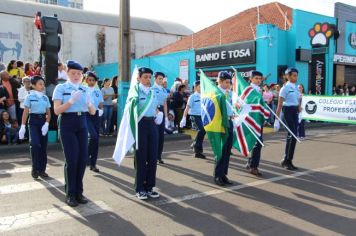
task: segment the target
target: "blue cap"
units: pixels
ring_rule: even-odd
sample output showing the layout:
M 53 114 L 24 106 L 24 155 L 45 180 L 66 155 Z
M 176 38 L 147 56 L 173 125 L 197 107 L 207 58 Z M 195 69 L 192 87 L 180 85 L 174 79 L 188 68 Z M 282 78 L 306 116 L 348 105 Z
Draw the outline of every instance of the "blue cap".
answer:
M 231 74 L 229 72 L 225 71 L 220 71 L 218 75 L 218 78 L 226 80 L 226 79 L 230 79 L 231 81 L 232 77 Z
M 42 77 L 38 75 L 34 75 L 36 76 L 31 77 L 31 83 L 32 85 L 36 85 L 36 84 L 39 80 L 43 80 L 41 81 L 45 82 L 45 79 Z
M 293 72 L 297 72 L 295 73 L 299 74 L 298 70 L 296 68 L 290 67 L 291 68 L 287 68 L 285 72 L 285 74 L 289 74 Z
M 86 74 L 88 78 L 89 76 L 92 77 L 97 81 L 99 80 L 98 76 L 93 72 L 92 71 L 88 71 Z
M 153 72 L 150 68 L 145 67 L 141 67 L 137 70 L 139 71 L 139 76 L 142 76 L 142 74 L 147 73 L 151 74 L 152 76 Z
M 82 65 L 77 62 L 73 60 L 68 60 L 67 63 L 67 68 L 70 69 L 81 70 L 82 72 L 83 68 Z
M 196 80 L 194 84 L 196 86 L 200 85 L 200 80 Z
M 155 78 L 159 76 L 162 76 L 164 78 L 167 76 L 162 72 L 155 72 L 154 75 Z
M 253 70 L 251 73 L 251 78 L 256 77 L 254 76 L 259 76 L 263 77 L 263 74 L 261 72 Z

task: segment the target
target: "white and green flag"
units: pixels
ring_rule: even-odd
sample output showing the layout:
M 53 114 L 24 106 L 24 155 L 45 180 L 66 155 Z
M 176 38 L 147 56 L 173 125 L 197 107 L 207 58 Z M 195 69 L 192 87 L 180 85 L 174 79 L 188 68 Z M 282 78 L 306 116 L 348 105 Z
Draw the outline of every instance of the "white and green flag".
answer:
M 139 83 L 137 79 L 138 77 L 138 68 L 136 67 L 132 75 L 129 91 L 121 122 L 119 127 L 116 144 L 113 156 L 113 158 L 118 165 L 120 165 L 128 151 L 132 148 L 138 149 L 139 145 L 138 140 L 138 123 L 141 119 L 152 101 L 151 91 L 143 107 L 139 107 Z

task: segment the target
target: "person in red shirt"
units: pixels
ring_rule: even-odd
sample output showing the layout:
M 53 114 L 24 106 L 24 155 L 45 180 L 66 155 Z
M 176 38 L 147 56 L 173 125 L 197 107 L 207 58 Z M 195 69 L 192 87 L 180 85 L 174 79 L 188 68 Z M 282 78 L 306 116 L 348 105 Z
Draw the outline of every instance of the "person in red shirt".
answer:
M 6 90 L 9 96 L 6 100 L 7 110 L 12 118 L 15 119 L 17 118 L 17 107 L 19 107 L 18 95 L 18 91 L 17 89 L 21 87 L 21 84 L 15 79 L 10 77 L 9 73 L 5 71 L 1 71 L 3 72 L 0 72 L 1 83 Z

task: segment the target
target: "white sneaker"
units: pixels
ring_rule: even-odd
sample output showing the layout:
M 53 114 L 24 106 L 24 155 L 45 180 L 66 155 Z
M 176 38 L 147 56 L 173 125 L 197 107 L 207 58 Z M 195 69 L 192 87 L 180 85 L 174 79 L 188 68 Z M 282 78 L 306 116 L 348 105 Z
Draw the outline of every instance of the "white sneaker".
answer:
M 147 194 L 148 193 L 141 191 L 143 192 L 138 192 L 136 193 L 136 197 L 141 200 L 145 200 L 148 199 Z
M 153 198 L 159 198 L 160 197 L 159 193 L 158 193 L 154 191 L 148 191 L 147 194 L 148 197 Z

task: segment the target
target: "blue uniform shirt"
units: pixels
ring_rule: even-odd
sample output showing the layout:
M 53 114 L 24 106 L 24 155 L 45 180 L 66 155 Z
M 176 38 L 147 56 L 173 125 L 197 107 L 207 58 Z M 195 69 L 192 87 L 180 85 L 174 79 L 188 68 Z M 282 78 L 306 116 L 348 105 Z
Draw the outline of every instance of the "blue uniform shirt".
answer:
M 154 84 L 151 88 L 151 89 L 156 96 L 158 105 L 161 106 L 163 106 L 168 96 L 167 90 L 163 88 L 163 87 L 156 84 Z
M 91 101 L 94 106 L 96 109 L 96 110 L 100 109 L 98 108 L 99 104 L 104 102 L 103 98 L 102 93 L 99 89 L 100 88 L 94 87 L 92 88 L 88 88 L 89 93 L 91 97 Z
M 74 86 L 67 82 L 63 84 L 58 84 L 54 90 L 52 99 L 53 101 L 57 100 L 61 100 L 62 104 L 67 103 L 71 96 L 71 94 L 78 90 L 82 91 L 83 95 L 72 105 L 65 111 L 65 113 L 74 112 L 88 112 L 87 98 L 88 94 L 88 87 L 81 85 L 79 85 L 78 89 L 74 87 Z
M 189 98 L 187 104 L 189 106 L 189 110 L 188 114 L 190 115 L 199 116 L 201 115 L 201 98 L 200 93 L 194 92 Z
M 30 94 L 27 95 L 24 101 L 24 106 L 28 108 L 29 108 L 29 113 L 32 114 L 45 114 L 47 110 L 47 109 L 51 107 L 49 99 L 46 95 L 42 94 L 40 97 L 35 91 L 31 91 Z
M 299 101 L 300 95 L 299 91 L 296 85 L 292 83 L 288 82 L 281 88 L 279 95 L 279 96 L 284 98 L 283 106 L 297 106 L 299 105 Z
M 158 100 L 156 95 L 152 89 L 151 88 L 147 88 L 141 84 L 139 84 L 139 109 L 143 108 L 146 104 L 147 100 L 149 96 L 152 96 L 152 101 L 150 105 L 146 110 L 146 111 L 143 115 L 143 116 L 148 117 L 154 117 L 156 114 L 156 109 L 158 105 Z

